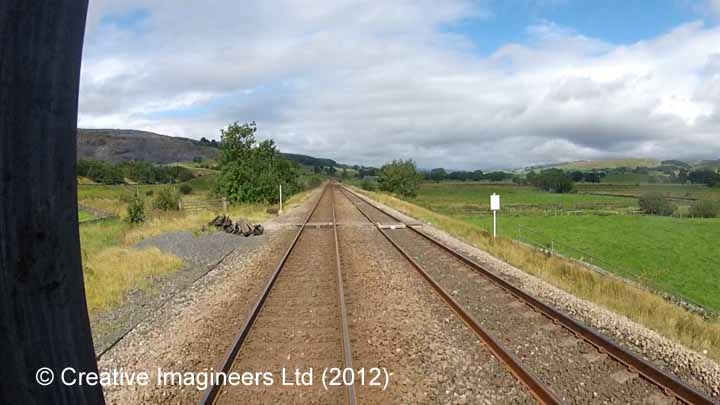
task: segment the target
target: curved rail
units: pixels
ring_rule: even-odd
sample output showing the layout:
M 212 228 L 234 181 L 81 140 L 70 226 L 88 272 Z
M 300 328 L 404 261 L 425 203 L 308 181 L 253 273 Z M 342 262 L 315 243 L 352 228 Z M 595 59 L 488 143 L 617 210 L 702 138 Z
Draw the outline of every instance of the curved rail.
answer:
M 451 248 L 424 232 L 409 225 L 409 229 L 436 245 L 463 262 L 479 274 L 536 310 L 564 327 L 576 336 L 583 339 L 595 347 L 601 352 L 607 354 L 614 359 L 624 365 L 630 370 L 639 374 L 649 381 L 660 387 L 667 395 L 672 396 L 685 403 L 703 405 L 710 405 L 717 404 L 710 397 L 673 376 L 664 372 L 652 364 L 604 337 L 596 330 L 580 323 L 563 312 L 544 303 L 488 270 L 481 265 L 465 255 Z M 343 186 L 343 190 L 362 200 L 375 209 L 400 223 L 405 223 L 396 216 L 379 207 L 353 191 Z
M 385 230 L 379 227 L 377 228 L 381 233 L 419 273 L 433 289 L 477 336 L 484 342 L 493 353 L 521 383 L 525 385 L 536 400 L 544 404 L 558 404 L 562 402 L 552 390 L 543 383 L 521 364 L 519 360 L 509 351 L 507 350 L 482 327 L 478 321 L 470 314 L 446 291 L 428 274 L 426 270 L 389 236 Z M 351 198 L 347 197 L 359 212 L 372 223 L 373 221 L 368 214 L 359 207 Z M 342 187 L 343 192 L 350 191 Z

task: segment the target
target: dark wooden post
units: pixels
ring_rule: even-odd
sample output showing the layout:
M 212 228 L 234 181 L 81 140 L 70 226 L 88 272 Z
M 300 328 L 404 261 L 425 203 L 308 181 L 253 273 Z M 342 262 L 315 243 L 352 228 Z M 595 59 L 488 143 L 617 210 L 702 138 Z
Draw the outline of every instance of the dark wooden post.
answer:
M 96 404 L 104 402 L 101 388 L 97 386 L 65 386 L 57 381 L 63 368 L 70 367 L 83 371 L 97 371 L 84 293 L 79 241 L 75 173 L 78 93 L 81 55 L 88 0 L 0 0 L 0 404 Z M 55 381 L 44 388 L 36 382 L 36 371 L 42 367 L 49 367 L 55 374 Z

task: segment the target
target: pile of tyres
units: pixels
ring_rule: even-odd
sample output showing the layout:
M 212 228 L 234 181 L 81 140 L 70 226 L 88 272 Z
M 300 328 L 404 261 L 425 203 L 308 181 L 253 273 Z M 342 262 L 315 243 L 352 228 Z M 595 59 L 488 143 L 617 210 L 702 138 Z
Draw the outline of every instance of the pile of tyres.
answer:
M 252 236 L 258 236 L 263 234 L 264 230 L 263 226 L 259 223 L 254 225 L 243 219 L 233 222 L 229 216 L 224 215 L 220 215 L 211 220 L 208 225 L 213 226 L 230 234 L 241 235 L 245 237 Z

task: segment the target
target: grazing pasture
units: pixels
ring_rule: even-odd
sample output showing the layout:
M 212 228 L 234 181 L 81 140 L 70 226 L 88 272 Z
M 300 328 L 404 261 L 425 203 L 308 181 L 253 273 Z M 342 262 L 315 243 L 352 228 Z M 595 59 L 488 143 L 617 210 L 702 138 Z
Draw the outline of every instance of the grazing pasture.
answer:
M 720 313 L 720 250 L 715 248 L 720 236 L 720 219 L 697 219 L 647 216 L 633 213 L 637 208 L 637 198 L 587 194 L 550 194 L 526 187 L 477 183 L 439 183 L 423 185 L 412 202 L 436 212 L 448 215 L 490 231 L 493 224 L 489 212 L 489 196 L 494 192 L 501 194 L 503 206 L 499 221 L 499 234 L 547 249 L 553 249 L 560 254 L 592 263 L 618 275 L 675 295 Z M 580 190 L 638 196 L 648 191 L 660 191 L 667 195 L 715 198 L 720 190 L 696 186 L 651 185 L 645 186 L 580 186 Z

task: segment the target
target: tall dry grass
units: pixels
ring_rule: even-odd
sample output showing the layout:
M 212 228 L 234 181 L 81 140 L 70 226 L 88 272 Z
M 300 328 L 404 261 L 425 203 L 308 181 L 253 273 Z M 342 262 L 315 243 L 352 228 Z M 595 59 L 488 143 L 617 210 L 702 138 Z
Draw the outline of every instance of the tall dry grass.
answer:
M 152 277 L 165 275 L 180 268 L 183 263 L 180 258 L 162 252 L 156 248 L 150 248 L 139 250 L 120 247 L 109 247 L 87 258 L 84 263 L 84 277 L 88 310 L 93 312 L 111 307 L 121 303 L 123 298 L 128 291 L 136 289 L 144 290 L 148 288 Z
M 371 192 L 354 188 L 358 192 L 362 193 L 407 215 L 429 223 L 473 245 L 514 266 L 574 295 L 592 302 L 624 316 L 692 349 L 707 355 L 716 360 L 720 360 L 720 323 L 707 320 L 680 307 L 651 292 L 620 280 L 604 276 L 575 262 L 556 257 L 546 255 L 532 248 L 520 245 L 507 238 L 501 237 L 493 239 L 485 230 L 457 219 L 433 212 L 427 209 L 382 193 Z

